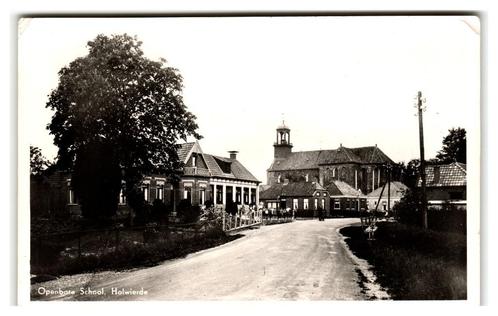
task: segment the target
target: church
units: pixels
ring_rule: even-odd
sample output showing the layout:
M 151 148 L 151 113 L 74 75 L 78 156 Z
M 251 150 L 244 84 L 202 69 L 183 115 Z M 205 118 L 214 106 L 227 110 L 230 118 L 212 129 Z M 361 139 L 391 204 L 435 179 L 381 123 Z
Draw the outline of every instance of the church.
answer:
M 395 164 L 377 145 L 365 147 L 350 148 L 340 145 L 337 149 L 306 151 L 293 151 L 293 145 L 291 141 L 291 129 L 283 122 L 276 130 L 276 140 L 274 144 L 274 159 L 267 171 L 267 183 L 260 195 L 260 199 L 268 209 L 279 209 L 288 208 L 301 211 L 323 209 L 328 217 L 339 211 L 355 211 L 367 209 L 366 195 L 384 185 L 388 179 L 388 165 Z M 291 189 L 285 188 L 290 185 Z

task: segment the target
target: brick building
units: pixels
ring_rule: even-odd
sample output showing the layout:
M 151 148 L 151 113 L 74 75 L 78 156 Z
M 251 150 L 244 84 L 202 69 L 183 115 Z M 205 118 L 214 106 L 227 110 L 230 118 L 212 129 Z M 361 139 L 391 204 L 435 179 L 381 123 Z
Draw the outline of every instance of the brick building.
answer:
M 174 215 L 181 200 L 189 200 L 192 205 L 205 205 L 210 199 L 215 205 L 226 204 L 227 200 L 232 200 L 239 205 L 256 205 L 259 201 L 259 192 L 258 187 L 260 182 L 237 160 L 237 151 L 231 151 L 229 157 L 221 157 L 204 153 L 197 141 L 180 145 L 178 151 L 179 158 L 184 164 L 180 181 L 174 183 L 165 175 L 151 175 L 145 176 L 142 182 L 142 190 L 145 202 L 152 204 L 156 200 L 162 200 L 170 209 Z M 47 176 L 31 178 L 31 211 L 33 216 L 45 217 L 53 215 L 62 216 L 79 216 L 81 212 L 77 199 L 71 187 L 71 175 L 60 171 L 56 171 Z M 121 191 L 119 198 L 118 209 L 118 215 L 127 215 L 130 211 L 126 198 Z
M 340 210 L 351 210 L 366 209 L 366 195 L 380 187 L 387 181 L 388 175 L 386 165 L 394 162 L 376 146 L 349 148 L 340 145 L 338 149 L 292 152 L 293 145 L 290 140 L 290 128 L 283 123 L 276 130 L 276 140 L 274 144 L 274 159 L 267 171 L 267 184 L 270 188 L 275 185 L 286 183 L 314 182 L 326 189 L 329 194 L 329 211 Z

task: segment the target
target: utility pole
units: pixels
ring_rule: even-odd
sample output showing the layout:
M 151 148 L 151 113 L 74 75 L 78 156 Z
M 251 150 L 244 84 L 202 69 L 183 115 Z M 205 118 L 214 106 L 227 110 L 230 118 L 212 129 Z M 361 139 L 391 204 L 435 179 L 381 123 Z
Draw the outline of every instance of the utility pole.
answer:
M 426 110 L 422 106 L 425 101 L 422 98 L 422 92 L 419 91 L 417 97 L 417 104 L 419 123 L 419 128 L 420 150 L 420 171 L 421 181 L 421 200 L 422 222 L 423 228 L 426 229 L 428 228 L 427 211 L 426 182 L 425 166 L 424 147 L 423 122 L 423 110 Z

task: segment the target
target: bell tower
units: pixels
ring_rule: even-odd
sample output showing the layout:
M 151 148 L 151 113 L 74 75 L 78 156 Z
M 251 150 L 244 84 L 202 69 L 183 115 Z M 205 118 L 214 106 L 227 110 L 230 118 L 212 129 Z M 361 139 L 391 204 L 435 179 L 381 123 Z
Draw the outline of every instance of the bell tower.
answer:
M 284 159 L 288 157 L 292 152 L 292 145 L 290 141 L 290 128 L 286 126 L 283 120 L 281 125 L 277 127 L 276 132 L 276 141 L 274 144 L 274 159 Z

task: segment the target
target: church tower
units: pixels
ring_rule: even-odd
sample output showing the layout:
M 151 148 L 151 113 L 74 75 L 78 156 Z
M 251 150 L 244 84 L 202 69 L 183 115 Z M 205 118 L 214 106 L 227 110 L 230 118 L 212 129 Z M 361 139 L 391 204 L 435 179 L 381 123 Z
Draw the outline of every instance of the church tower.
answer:
M 276 141 L 274 144 L 274 159 L 285 159 L 291 154 L 292 150 L 292 145 L 290 141 L 290 128 L 286 126 L 283 120 L 282 123 L 276 130 Z

